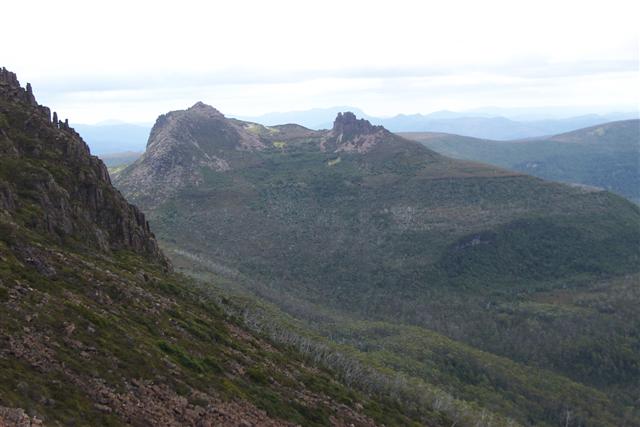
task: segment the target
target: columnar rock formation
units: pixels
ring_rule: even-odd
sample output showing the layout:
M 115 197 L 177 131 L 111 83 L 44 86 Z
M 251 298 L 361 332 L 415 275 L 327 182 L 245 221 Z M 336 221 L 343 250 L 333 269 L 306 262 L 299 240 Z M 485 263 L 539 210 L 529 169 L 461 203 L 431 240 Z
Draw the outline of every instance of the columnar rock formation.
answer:
M 357 119 L 354 113 L 350 112 L 344 112 L 337 115 L 332 129 L 329 133 L 326 146 L 337 151 L 365 153 L 378 144 L 392 137 L 391 133 L 381 126 L 375 126 L 365 119 Z
M 60 121 L 54 111 L 52 119 L 49 108 L 37 104 L 30 84 L 22 88 L 15 74 L 2 67 L 0 74 L 0 160 L 5 173 L 0 174 L 0 210 L 17 211 L 32 209 L 42 210 L 45 214 L 41 219 L 29 221 L 28 226 L 64 241 L 68 238 L 73 238 L 85 245 L 107 252 L 119 249 L 130 249 L 146 255 L 168 266 L 166 259 L 160 250 L 144 216 L 135 206 L 129 204 L 111 184 L 107 168 L 101 160 L 91 155 L 88 146 L 69 125 L 68 120 Z M 17 191 L 18 184 L 25 182 L 30 186 L 31 190 L 27 195 Z M 12 166 L 19 163 L 33 165 L 33 170 L 18 169 L 11 171 Z M 63 171 L 74 171 L 69 175 Z
M 4 66 L 0 70 L 0 95 L 7 100 L 12 100 L 16 102 L 23 102 L 33 107 L 44 117 L 52 122 L 54 126 L 68 130 L 78 136 L 74 129 L 69 126 L 68 119 L 65 119 L 64 122 L 58 119 L 57 111 L 53 113 L 53 117 L 51 117 L 51 112 L 48 107 L 39 105 L 36 100 L 30 83 L 26 83 L 26 87 L 22 88 L 15 73 L 8 71 Z
M 51 120 L 51 113 L 48 107 L 38 105 L 38 104 L 33 94 L 31 84 L 27 83 L 26 88 L 22 88 L 15 73 L 8 71 L 4 66 L 0 70 L 0 95 L 3 99 L 26 103 L 31 106 L 36 108 L 39 113 L 48 120 Z
M 343 113 L 339 113 L 334 121 L 333 132 L 337 135 L 341 134 L 347 139 L 356 135 L 367 134 L 372 134 L 380 131 L 384 129 L 382 126 L 375 126 L 365 119 L 357 119 L 354 113 L 348 111 Z

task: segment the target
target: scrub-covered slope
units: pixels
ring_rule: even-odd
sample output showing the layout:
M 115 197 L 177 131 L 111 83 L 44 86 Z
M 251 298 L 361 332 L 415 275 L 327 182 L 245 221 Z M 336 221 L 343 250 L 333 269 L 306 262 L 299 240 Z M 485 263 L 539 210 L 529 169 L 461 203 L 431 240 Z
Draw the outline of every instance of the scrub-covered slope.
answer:
M 566 291 L 565 303 L 578 300 L 609 280 L 632 276 L 639 268 L 640 212 L 636 206 L 611 193 L 567 186 L 472 162 L 450 159 L 348 113 L 338 115 L 331 130 L 315 132 L 296 125 L 268 126 L 227 119 L 214 109 L 200 104 L 159 118 L 151 134 L 145 155 L 118 175 L 116 186 L 147 210 L 163 243 L 179 265 L 199 274 L 206 270 L 241 279 L 244 287 L 275 304 L 337 342 L 352 345 L 383 365 L 423 380 L 435 380 L 454 393 L 497 410 L 526 424 L 557 425 L 567 413 L 594 424 L 623 420 L 640 378 L 637 336 L 627 332 L 634 319 L 571 304 L 551 307 L 537 302 L 547 292 Z M 563 319 L 589 328 L 563 328 Z M 600 336 L 609 336 L 611 345 L 601 345 Z M 406 336 L 406 346 L 396 336 Z M 625 371 L 634 381 L 622 378 Z M 411 347 L 421 341 L 425 347 Z
M 22 90 L 14 74 L 2 68 L 0 80 L 0 425 L 163 425 L 224 426 L 337 425 L 450 425 L 454 419 L 423 406 L 409 411 L 391 394 L 362 393 L 343 384 L 333 372 L 288 345 L 280 344 L 247 329 L 234 315 L 234 304 L 222 306 L 195 288 L 187 278 L 171 272 L 171 267 L 157 245 L 144 215 L 111 186 L 104 164 L 90 153 L 80 136 L 35 101 L 29 85 Z
M 212 108 L 198 104 L 190 109 L 161 116 L 152 131 L 145 155 L 118 175 L 117 185 L 130 197 L 150 212 L 162 237 L 188 250 L 196 250 L 263 278 L 306 285 L 337 299 L 336 303 L 352 304 L 364 292 L 372 296 L 394 289 L 406 292 L 445 286 L 515 286 L 515 282 L 539 283 L 581 275 L 622 273 L 636 270 L 639 210 L 613 194 L 565 186 L 487 166 L 449 159 L 347 113 L 338 117 L 332 130 L 320 133 L 290 126 L 267 128 L 226 118 Z

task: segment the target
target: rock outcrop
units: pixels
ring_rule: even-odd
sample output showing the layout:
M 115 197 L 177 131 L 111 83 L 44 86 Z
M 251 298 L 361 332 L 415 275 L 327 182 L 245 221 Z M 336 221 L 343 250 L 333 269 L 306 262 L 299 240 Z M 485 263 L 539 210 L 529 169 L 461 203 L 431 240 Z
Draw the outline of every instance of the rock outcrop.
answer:
M 69 126 L 68 120 L 60 121 L 55 111 L 52 118 L 49 108 L 39 105 L 34 97 L 30 83 L 22 88 L 15 74 L 2 68 L 0 76 L 0 213 L 5 212 L 28 228 L 63 242 L 70 239 L 82 245 L 104 252 L 122 249 L 133 250 L 169 267 L 168 262 L 160 250 L 143 213 L 127 202 L 121 194 L 112 186 L 106 166 L 99 158 L 91 155 L 87 145 L 76 131 Z
M 349 139 L 355 136 L 373 134 L 385 129 L 381 126 L 375 126 L 365 119 L 358 119 L 353 112 L 346 112 L 342 113 L 339 113 L 334 121 L 332 132 L 335 134 L 340 135 L 345 139 Z
M 356 152 L 363 153 L 368 151 L 379 143 L 384 141 L 392 137 L 391 133 L 381 126 L 375 126 L 365 119 L 358 119 L 353 112 L 344 112 L 337 115 L 332 129 L 329 133 L 326 144 L 323 146 L 329 147 L 338 152 Z
M 24 409 L 18 408 L 9 408 L 0 406 L 0 427 L 29 427 L 44 426 L 43 421 L 35 417 L 31 417 L 25 413 Z

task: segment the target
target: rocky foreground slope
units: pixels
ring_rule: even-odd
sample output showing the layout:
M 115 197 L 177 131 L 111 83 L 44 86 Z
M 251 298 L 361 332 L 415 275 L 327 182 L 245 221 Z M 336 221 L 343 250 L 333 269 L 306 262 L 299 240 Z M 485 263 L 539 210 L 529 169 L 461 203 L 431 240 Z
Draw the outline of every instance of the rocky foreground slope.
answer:
M 318 364 L 289 345 L 280 344 L 247 329 L 237 317 L 230 301 L 224 307 L 193 287 L 188 279 L 170 272 L 170 265 L 159 248 L 143 214 L 112 187 L 104 164 L 91 154 L 77 133 L 34 99 L 30 86 L 21 88 L 15 75 L 2 68 L 0 78 L 0 426 L 58 425 L 249 426 L 322 425 L 350 426 L 451 424 L 453 418 L 424 406 L 407 411 L 399 399 L 346 387 L 328 367 Z

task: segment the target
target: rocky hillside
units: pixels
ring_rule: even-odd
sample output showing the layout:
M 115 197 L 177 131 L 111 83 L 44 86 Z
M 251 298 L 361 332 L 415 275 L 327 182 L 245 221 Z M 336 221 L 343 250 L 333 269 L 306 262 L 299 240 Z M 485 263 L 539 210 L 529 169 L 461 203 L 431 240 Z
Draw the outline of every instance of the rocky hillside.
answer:
M 72 240 L 79 245 L 105 252 L 121 249 L 128 249 L 147 256 L 157 262 L 169 266 L 160 251 L 144 215 L 134 206 L 128 203 L 112 185 L 105 165 L 97 157 L 91 156 L 88 147 L 76 132 L 64 121 L 59 120 L 56 113 L 51 114 L 48 108 L 37 104 L 30 85 L 25 89 L 21 88 L 15 75 L 3 68 L 0 72 L 0 210 L 30 229 L 56 237 L 60 243 Z
M 260 136 L 232 120 L 228 120 L 217 110 L 202 103 L 198 103 L 184 111 L 173 111 L 159 117 L 151 131 L 146 151 L 136 163 L 137 167 L 127 174 L 120 177 L 121 187 L 140 190 L 135 196 L 143 197 L 150 203 L 164 199 L 186 185 L 197 185 L 203 182 L 206 171 L 226 171 L 237 163 L 246 163 L 245 155 L 255 150 L 264 149 L 264 143 Z M 233 156 L 223 155 L 232 152 Z M 162 186 L 161 192 L 155 190 Z M 217 144 L 210 144 L 213 139 Z
M 169 264 L 160 250 L 143 214 L 112 187 L 104 164 L 91 154 L 77 133 L 36 101 L 29 86 L 21 88 L 15 75 L 2 68 L 0 82 L 0 426 L 58 425 L 267 426 L 304 426 L 449 425 L 464 413 L 468 423 L 475 411 L 441 412 L 428 405 L 407 406 L 398 396 L 370 387 L 385 375 L 367 377 L 357 363 L 289 333 L 280 342 L 255 327 L 251 329 L 240 319 L 247 314 L 234 302 L 198 288 L 193 281 L 171 272 Z M 319 359 L 337 358 L 350 368 L 337 372 Z M 191 111 L 216 120 L 216 112 L 198 105 Z M 242 142 L 259 149 L 259 139 L 253 136 Z M 172 138 L 158 129 L 156 137 Z M 216 168 L 215 162 L 204 164 Z
M 331 130 L 313 131 L 295 125 L 271 126 L 201 115 L 191 109 L 173 113 L 201 133 L 183 132 L 176 123 L 159 120 L 149 142 L 148 154 L 119 174 L 115 184 L 149 213 L 159 237 L 178 267 L 200 277 L 220 273 L 238 280 L 243 289 L 275 304 L 319 334 L 347 346 L 371 362 L 419 381 L 442 386 L 457 396 L 528 425 L 560 425 L 569 411 L 577 423 L 599 425 L 623 423 L 640 377 L 638 353 L 640 342 L 628 329 L 637 323 L 637 316 L 619 317 L 628 311 L 627 301 L 638 301 L 633 286 L 640 263 L 640 210 L 624 199 L 604 191 L 572 187 L 473 162 L 450 159 L 347 113 L 338 115 Z M 173 150 L 178 158 L 195 158 L 188 164 L 155 171 L 152 153 Z M 174 181 L 174 192 L 163 198 L 148 197 L 165 189 L 164 182 L 189 167 L 199 179 Z M 194 154 L 194 140 L 200 149 L 226 163 L 224 169 Z M 603 289 L 612 308 L 606 313 L 594 304 Z M 249 145 L 241 142 L 249 133 L 259 142 Z M 159 176 L 152 182 L 138 179 L 143 173 Z M 175 136 L 169 140 L 156 137 L 166 132 Z

